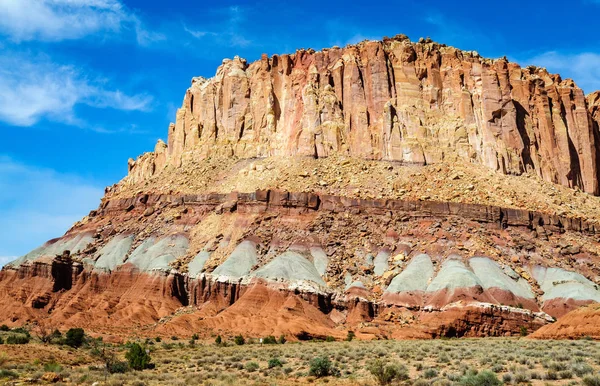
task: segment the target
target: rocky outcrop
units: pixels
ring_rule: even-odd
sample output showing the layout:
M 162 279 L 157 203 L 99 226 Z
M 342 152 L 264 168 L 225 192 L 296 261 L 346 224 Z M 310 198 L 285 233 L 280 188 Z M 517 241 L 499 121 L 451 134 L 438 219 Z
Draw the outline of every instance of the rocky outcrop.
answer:
M 169 127 L 168 146 L 159 141 L 154 153 L 149 153 L 130 163 L 129 183 L 139 181 L 163 170 L 166 165 L 181 166 L 193 153 L 207 156 L 216 153 L 246 158 L 279 155 L 302 155 L 324 158 L 336 152 L 362 158 L 424 164 L 460 159 L 481 164 L 506 174 L 519 174 L 530 171 L 548 181 L 598 194 L 598 119 L 593 95 L 586 101 L 583 91 L 572 82 L 535 67 L 524 68 L 503 58 L 495 60 L 485 59 L 474 52 L 467 52 L 431 42 L 412 43 L 402 35 L 392 39 L 363 42 L 357 45 L 318 51 L 302 50 L 290 55 L 263 56 L 259 61 L 249 64 L 243 59 L 225 60 L 213 79 L 194 78 L 177 113 L 176 122 Z
M 595 228 L 576 227 L 536 214 L 499 208 L 388 200 L 364 200 L 305 193 L 271 191 L 244 193 L 193 195 L 142 195 L 126 199 L 105 200 L 100 207 L 63 237 L 49 242 L 4 268 L 0 274 L 0 307 L 11 311 L 0 317 L 0 324 L 45 323 L 84 327 L 98 332 L 121 335 L 132 328 L 144 335 L 168 334 L 185 335 L 191 332 L 210 331 L 228 334 L 283 334 L 301 339 L 331 335 L 342 338 L 349 328 L 365 339 L 380 337 L 421 338 L 448 336 L 499 336 L 520 334 L 523 328 L 533 331 L 575 308 L 600 299 L 600 291 L 588 277 L 596 275 Z M 579 238 L 581 247 L 562 247 L 574 256 L 560 264 L 553 260 L 554 246 Z M 532 239 L 519 239 L 528 233 Z
M 587 338 L 600 339 L 600 304 L 595 303 L 587 306 L 576 309 L 566 314 L 555 323 L 543 327 L 536 331 L 531 337 L 541 339 L 574 339 Z
M 276 208 L 287 208 L 296 210 L 301 213 L 309 211 L 323 211 L 337 213 L 349 211 L 355 214 L 363 213 L 384 213 L 388 211 L 402 212 L 412 217 L 459 216 L 466 219 L 486 223 L 495 223 L 502 227 L 517 226 L 533 229 L 537 226 L 541 225 L 553 231 L 562 232 L 569 230 L 594 234 L 600 232 L 597 224 L 581 218 L 571 218 L 517 209 L 464 203 L 383 199 L 363 199 L 299 192 L 290 192 L 274 190 L 262 190 L 251 193 L 232 192 L 228 194 L 168 195 L 151 195 L 145 194 L 125 199 L 105 200 L 95 215 L 144 208 L 151 208 L 155 205 L 165 204 L 187 205 L 207 210 L 217 209 L 222 211 L 226 205 L 231 210 L 250 212 Z

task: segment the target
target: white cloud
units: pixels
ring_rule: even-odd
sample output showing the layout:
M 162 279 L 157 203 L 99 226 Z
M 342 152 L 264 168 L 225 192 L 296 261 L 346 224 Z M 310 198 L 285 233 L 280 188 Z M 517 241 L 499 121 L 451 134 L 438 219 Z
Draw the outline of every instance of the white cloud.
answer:
M 554 51 L 550 51 L 536 56 L 523 62 L 525 63 L 547 68 L 551 72 L 558 73 L 564 78 L 572 78 L 587 94 L 600 89 L 600 54 L 589 52 L 574 54 L 565 54 Z
M 7 264 L 8 263 L 16 259 L 18 257 L 14 256 L 0 256 L 0 268 Z
M 117 89 L 107 88 L 106 81 L 91 78 L 80 70 L 72 66 L 56 64 L 46 57 L 42 56 L 32 58 L 21 55 L 7 55 L 0 58 L 0 120 L 4 121 L 17 126 L 30 126 L 36 123 L 42 118 L 74 125 L 86 126 L 75 114 L 74 109 L 76 105 L 82 104 L 97 108 L 109 108 L 129 111 L 134 110 L 145 111 L 149 110 L 153 98 L 147 94 L 128 95 Z
M 0 155 L 0 230 L 0 257 L 0 265 L 6 263 L 10 256 L 23 255 L 52 238 L 59 237 L 75 222 L 79 220 L 91 210 L 97 207 L 103 194 L 103 188 L 94 182 L 85 180 L 78 176 L 60 173 L 50 169 L 39 168 L 17 162 L 8 157 Z
M 215 17 L 213 18 L 209 17 L 208 20 L 220 20 L 215 27 L 206 29 L 199 29 L 191 28 L 184 24 L 184 30 L 196 39 L 202 39 L 211 38 L 218 44 L 227 44 L 234 47 L 244 48 L 249 46 L 254 42 L 246 37 L 247 33 L 242 24 L 246 19 L 246 10 L 238 6 L 229 6 L 231 7 L 215 9 L 211 11 Z
M 155 40 L 165 39 L 163 35 L 150 32 L 144 28 L 139 18 L 118 0 L 1 0 L 0 5 L 0 33 L 4 33 L 16 42 L 33 40 L 52 41 L 57 41 L 82 38 L 86 36 L 98 33 L 118 33 L 128 29 L 136 34 L 138 43 L 144 45 Z

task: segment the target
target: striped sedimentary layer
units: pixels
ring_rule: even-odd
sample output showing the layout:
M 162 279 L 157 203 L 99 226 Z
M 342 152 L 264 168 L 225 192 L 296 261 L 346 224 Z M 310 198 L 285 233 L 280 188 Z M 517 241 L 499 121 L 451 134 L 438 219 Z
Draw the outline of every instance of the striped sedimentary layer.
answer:
M 532 331 L 578 306 L 600 300 L 600 293 L 593 280 L 598 256 L 582 242 L 593 240 L 595 230 L 577 223 L 576 227 L 538 215 L 477 206 L 457 208 L 437 203 L 370 201 L 271 191 L 262 191 L 251 194 L 192 196 L 141 196 L 127 200 L 107 202 L 63 237 L 51 241 L 5 267 L 0 274 L 0 306 L 9 311 L 1 320 L 12 324 L 47 322 L 83 326 L 109 333 L 124 334 L 134 326 L 142 333 L 191 333 L 198 330 L 248 334 L 281 333 L 298 337 L 335 335 L 342 337 L 347 329 L 355 329 L 365 337 L 382 336 L 415 337 L 519 334 L 522 326 Z M 554 245 L 579 237 L 582 245 L 566 247 L 565 264 L 549 260 Z M 515 235 L 528 232 L 533 239 L 515 241 Z

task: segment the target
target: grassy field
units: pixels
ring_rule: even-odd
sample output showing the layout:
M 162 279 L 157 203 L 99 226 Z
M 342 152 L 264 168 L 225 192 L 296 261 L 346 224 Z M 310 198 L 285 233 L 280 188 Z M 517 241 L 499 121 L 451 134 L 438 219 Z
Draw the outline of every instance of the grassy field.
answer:
M 408 385 L 449 385 L 550 384 L 600 386 L 600 343 L 589 340 L 567 341 L 541 341 L 525 339 L 462 339 L 419 341 L 288 342 L 284 344 L 261 344 L 249 339 L 242 345 L 236 345 L 233 340 L 225 340 L 219 345 L 213 342 L 186 341 L 170 339 L 139 342 L 144 352 L 148 352 L 151 360 L 147 370 L 135 371 L 127 367 L 126 353 L 131 350 L 132 344 L 108 345 L 89 339 L 79 348 L 70 347 L 62 342 L 45 344 L 33 336 L 28 344 L 0 344 L 0 384 L 43 384 L 52 382 L 56 384 L 109 385 L 287 385 L 310 384 L 351 385 L 403 384 Z M 112 374 L 106 370 L 106 361 L 111 363 Z

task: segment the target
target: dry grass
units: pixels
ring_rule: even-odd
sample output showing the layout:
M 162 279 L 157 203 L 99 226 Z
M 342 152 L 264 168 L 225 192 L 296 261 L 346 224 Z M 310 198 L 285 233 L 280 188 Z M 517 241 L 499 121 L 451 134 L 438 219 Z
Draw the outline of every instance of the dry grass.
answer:
M 592 385 L 600 379 L 600 343 L 588 340 L 570 341 L 538 341 L 523 339 L 462 339 L 427 341 L 314 342 L 288 343 L 281 345 L 262 345 L 256 344 L 217 346 L 213 343 L 194 343 L 176 341 L 161 343 L 147 342 L 156 369 L 120 374 L 106 374 L 101 364 L 91 354 L 89 349 L 74 350 L 66 347 L 44 345 L 37 343 L 19 346 L 0 345 L 0 354 L 6 352 L 1 370 L 19 377 L 13 380 L 8 376 L 0 382 L 24 382 L 37 383 L 49 368 L 59 369 L 62 384 L 69 385 L 79 384 L 90 385 L 96 382 L 109 385 L 235 385 L 241 384 L 264 385 L 328 384 L 333 385 L 375 385 L 375 379 L 366 369 L 369 363 L 377 359 L 389 364 L 396 363 L 407 367 L 411 379 L 401 382 L 408 385 L 448 385 L 465 383 L 465 376 L 486 370 L 492 371 L 506 384 L 581 384 Z M 310 362 L 314 357 L 328 357 L 339 375 L 320 378 L 309 376 Z M 117 357 L 124 358 L 125 346 L 112 346 Z

